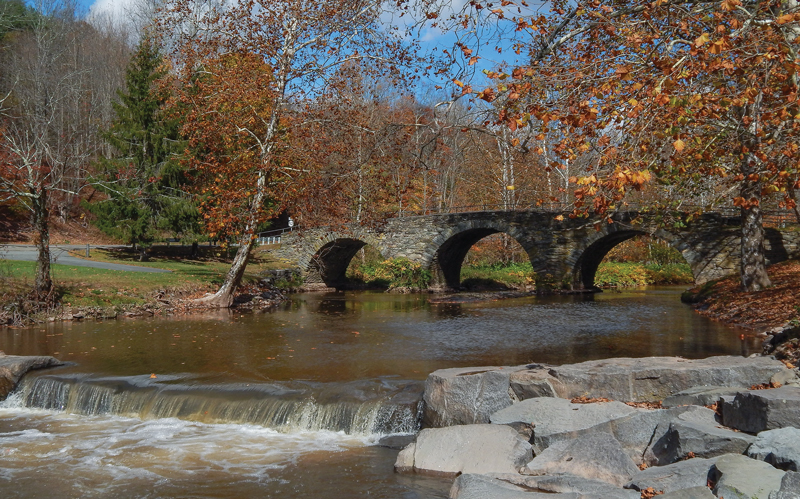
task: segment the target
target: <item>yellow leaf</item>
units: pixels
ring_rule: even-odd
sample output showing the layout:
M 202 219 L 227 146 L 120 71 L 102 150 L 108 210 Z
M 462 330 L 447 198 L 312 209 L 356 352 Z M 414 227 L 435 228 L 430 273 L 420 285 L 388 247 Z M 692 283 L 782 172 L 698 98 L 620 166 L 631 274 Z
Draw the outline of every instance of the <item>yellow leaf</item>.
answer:
M 679 139 L 674 142 L 673 145 L 676 151 L 680 152 L 684 150 L 685 146 L 685 143 L 681 140 Z
M 794 19 L 794 14 L 786 14 L 782 16 L 781 16 L 776 19 L 776 23 L 779 24 L 785 24 L 793 21 Z
M 700 47 L 709 42 L 710 38 L 708 33 L 703 33 L 701 36 L 694 40 L 694 44 L 696 47 Z

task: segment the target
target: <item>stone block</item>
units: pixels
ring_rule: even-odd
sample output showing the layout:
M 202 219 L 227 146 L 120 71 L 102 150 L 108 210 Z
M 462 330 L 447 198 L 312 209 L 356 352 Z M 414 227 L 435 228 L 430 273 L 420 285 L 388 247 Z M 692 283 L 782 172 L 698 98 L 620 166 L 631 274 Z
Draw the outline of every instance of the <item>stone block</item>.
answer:
M 578 438 L 586 434 L 601 431 L 611 432 L 610 422 L 636 412 L 634 408 L 618 402 L 575 404 L 566 399 L 543 397 L 524 400 L 492 414 L 490 420 L 493 424 L 508 425 L 525 423 L 534 425 L 533 436 L 534 450 L 537 454 L 556 442 Z
M 547 492 L 551 494 L 577 493 L 581 499 L 640 499 L 640 493 L 636 491 L 622 488 L 602 481 L 590 479 L 570 474 L 563 474 L 536 476 L 513 474 L 489 474 L 491 476 L 512 484 L 531 490 Z
M 582 499 L 579 495 L 574 493 L 560 494 L 555 494 L 532 491 L 489 476 L 477 474 L 462 474 L 456 478 L 450 490 L 449 499 Z
M 716 496 L 728 499 L 769 499 L 770 493 L 780 489 L 783 476 L 786 472 L 777 469 L 766 463 L 752 459 L 742 455 L 734 454 L 728 454 L 718 458 L 715 464 L 714 473 L 716 484 L 713 491 Z
M 781 362 L 767 357 L 749 358 L 730 356 L 719 356 L 705 359 L 692 360 L 673 357 L 621 358 L 592 361 L 550 368 L 549 374 L 560 383 L 555 388 L 560 397 L 571 398 L 580 396 L 603 397 L 624 402 L 633 401 L 658 401 L 692 387 L 705 385 L 722 386 L 750 386 L 767 382 L 773 375 L 786 369 Z
M 732 401 L 725 398 L 722 409 L 723 423 L 727 426 L 743 431 L 753 433 L 792 426 L 800 428 L 800 387 L 785 386 L 780 388 L 748 391 L 737 394 Z
M 672 492 L 657 496 L 660 499 L 716 499 L 716 497 L 707 486 L 703 486 L 693 487 Z
M 650 446 L 650 454 L 655 456 L 657 464 L 664 465 L 676 462 L 691 456 L 703 458 L 708 458 L 730 453 L 742 454 L 755 439 L 752 435 L 734 431 L 716 424 L 701 422 L 677 420 L 671 423 L 666 433 Z
M 800 472 L 787 471 L 781 481 L 781 485 L 779 489 L 770 493 L 769 499 L 800 499 Z
M 412 461 L 414 471 L 435 476 L 455 476 L 462 473 L 515 473 L 532 458 L 531 446 L 511 428 L 498 425 L 477 424 L 442 428 L 424 429 L 419 434 L 412 451 L 401 451 L 402 461 L 398 455 L 397 467 L 407 470 Z M 413 461 L 409 456 L 413 452 Z
M 512 404 L 510 393 L 509 375 L 515 368 L 488 367 L 486 368 L 459 368 L 438 370 L 430 374 L 425 382 L 424 401 L 425 405 L 423 420 L 427 427 L 441 427 L 453 425 L 488 423 L 491 414 Z
M 670 464 L 665 466 L 651 467 L 638 472 L 625 487 L 640 491 L 651 487 L 655 490 L 667 493 L 694 487 L 706 487 L 714 466 L 716 459 L 709 459 L 695 458 Z
M 689 405 L 708 406 L 718 402 L 721 397 L 730 395 L 734 396 L 741 391 L 747 391 L 747 387 L 704 386 L 696 386 L 667 397 L 662 402 L 662 407 L 674 407 L 684 405 Z
M 621 487 L 629 481 L 638 470 L 636 466 L 619 443 L 611 434 L 602 432 L 595 432 L 574 440 L 559 442 L 549 447 L 535 457 L 526 467 L 521 470 L 521 474 L 532 475 L 570 474 L 585 478 L 602 481 Z
M 752 458 L 764 461 L 779 469 L 795 471 L 800 471 L 800 429 L 792 427 L 778 429 L 765 431 L 758 434 L 754 442 L 747 450 L 747 455 Z

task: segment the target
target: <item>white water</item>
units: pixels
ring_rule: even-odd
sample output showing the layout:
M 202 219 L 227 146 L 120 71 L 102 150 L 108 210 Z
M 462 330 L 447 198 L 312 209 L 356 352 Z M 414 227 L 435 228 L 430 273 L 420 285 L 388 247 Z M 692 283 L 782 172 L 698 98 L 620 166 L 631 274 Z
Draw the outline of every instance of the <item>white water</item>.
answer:
M 356 436 L 330 431 L 303 431 L 286 433 L 259 426 L 240 424 L 207 424 L 171 418 L 144 420 L 114 416 L 89 416 L 22 407 L 22 395 L 18 392 L 0 405 L 0 497 L 162 497 L 162 487 L 184 489 L 183 495 L 193 490 L 206 497 L 225 496 L 219 484 L 235 480 L 239 491 L 251 489 L 254 494 L 280 479 L 286 468 L 296 464 L 303 456 L 323 452 L 341 452 L 375 443 L 379 435 Z

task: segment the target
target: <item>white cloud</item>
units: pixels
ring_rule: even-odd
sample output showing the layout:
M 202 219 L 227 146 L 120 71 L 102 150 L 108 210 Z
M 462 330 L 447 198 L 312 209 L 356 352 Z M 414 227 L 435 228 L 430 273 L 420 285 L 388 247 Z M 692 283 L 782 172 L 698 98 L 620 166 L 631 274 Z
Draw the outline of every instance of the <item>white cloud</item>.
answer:
M 120 22 L 130 22 L 130 13 L 133 7 L 140 2 L 138 0 L 96 0 L 89 9 L 89 18 L 92 19 L 104 17 Z

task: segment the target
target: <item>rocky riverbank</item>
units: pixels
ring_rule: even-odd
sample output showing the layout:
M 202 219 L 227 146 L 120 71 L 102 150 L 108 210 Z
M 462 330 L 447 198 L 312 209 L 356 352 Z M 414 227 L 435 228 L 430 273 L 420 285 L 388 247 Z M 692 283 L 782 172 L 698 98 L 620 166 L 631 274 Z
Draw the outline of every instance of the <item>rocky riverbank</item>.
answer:
M 456 499 L 619 498 L 719 498 L 800 499 L 800 374 L 772 357 L 716 357 L 700 360 L 660 357 L 637 359 L 620 358 L 558 366 L 535 365 L 438 370 L 427 378 L 424 397 L 426 428 L 397 456 L 396 471 L 455 477 L 449 497 Z

